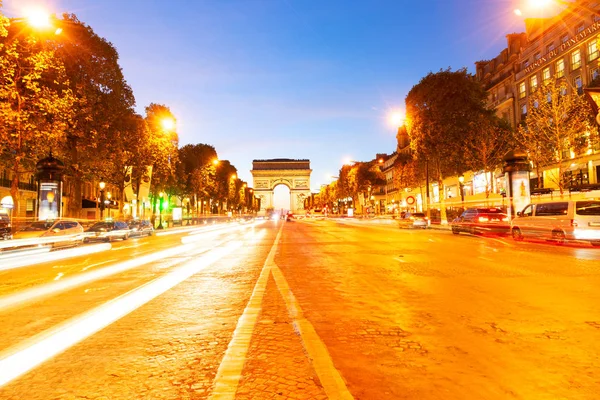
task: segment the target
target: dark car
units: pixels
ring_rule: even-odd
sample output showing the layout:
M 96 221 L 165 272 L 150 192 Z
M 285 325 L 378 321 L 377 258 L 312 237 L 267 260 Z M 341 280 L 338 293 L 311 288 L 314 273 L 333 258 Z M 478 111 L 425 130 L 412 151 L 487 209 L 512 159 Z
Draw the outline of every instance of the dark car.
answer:
M 10 224 L 6 222 L 0 220 L 0 240 L 7 240 L 12 239 L 12 232 Z
M 152 236 L 154 233 L 154 228 L 150 222 L 146 220 L 133 220 L 128 223 L 129 230 L 130 228 L 130 234 L 129 232 L 130 237 L 141 236 Z
M 500 208 L 491 207 L 489 208 L 468 208 L 458 217 L 451 222 L 452 233 L 457 234 L 461 232 L 473 234 L 483 234 L 487 233 L 494 234 L 510 234 L 510 223 L 507 215 Z
M 102 241 L 109 242 L 117 239 L 126 240 L 129 238 L 130 230 L 126 222 L 118 221 L 102 221 L 94 224 L 85 231 L 83 241 L 86 243 L 93 241 Z

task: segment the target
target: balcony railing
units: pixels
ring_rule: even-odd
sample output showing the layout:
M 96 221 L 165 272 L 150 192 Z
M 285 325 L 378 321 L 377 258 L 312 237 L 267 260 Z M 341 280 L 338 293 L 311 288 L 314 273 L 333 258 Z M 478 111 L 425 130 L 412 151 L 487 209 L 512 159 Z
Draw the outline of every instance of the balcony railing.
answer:
M 18 187 L 20 190 L 33 191 L 33 192 L 37 191 L 37 183 L 22 182 L 18 182 Z M 3 178 L 0 178 L 0 187 L 10 188 L 12 184 L 12 180 Z

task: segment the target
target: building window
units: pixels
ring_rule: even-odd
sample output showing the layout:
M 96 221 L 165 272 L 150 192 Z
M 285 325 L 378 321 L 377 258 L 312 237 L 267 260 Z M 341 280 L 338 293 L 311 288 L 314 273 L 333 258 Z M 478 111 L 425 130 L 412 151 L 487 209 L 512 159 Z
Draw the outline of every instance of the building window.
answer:
M 538 52 L 534 54 L 534 61 L 536 61 L 540 59 L 541 58 L 541 54 L 542 53 Z
M 534 75 L 530 77 L 530 92 L 534 92 L 537 88 L 538 84 L 537 77 L 537 75 Z
M 569 40 L 569 36 L 566 34 L 562 36 L 561 39 L 561 43 L 565 43 Z
M 525 82 L 521 82 L 519 85 L 519 97 L 520 99 L 525 98 L 527 94 L 526 91 L 526 86 Z
M 524 62 L 523 60 L 522 67 L 523 69 L 527 68 L 529 65 L 529 60 L 525 60 Z
M 600 21 L 600 16 L 596 14 L 595 13 L 592 17 L 592 19 L 594 23 Z
M 539 109 L 539 103 L 536 99 L 533 103 L 533 107 L 537 109 L 538 107 Z
M 551 78 L 550 69 L 551 68 L 547 67 L 542 70 L 542 76 L 543 84 L 547 84 L 550 80 Z
M 525 119 L 527 115 L 527 105 L 525 104 L 524 103 L 521 107 L 521 120 Z
M 561 59 L 556 62 L 556 77 L 559 78 L 564 77 L 564 72 L 565 68 L 564 59 Z
M 548 92 L 546 96 L 547 101 L 548 103 L 552 103 L 552 93 L 550 92 Z
M 588 60 L 591 61 L 597 59 L 599 55 L 597 43 L 597 39 L 594 39 L 588 43 Z
M 585 25 L 584 27 L 584 23 L 580 23 L 582 24 L 577 25 L 576 29 L 576 33 L 578 34 L 584 31 Z
M 574 84 L 578 94 L 580 95 L 583 94 L 583 85 L 582 81 L 581 76 L 578 76 L 574 78 Z
M 593 68 L 591 71 L 591 79 L 594 80 L 600 76 L 600 69 L 598 68 Z
M 554 50 L 555 46 L 554 47 L 554 43 L 551 43 L 546 46 L 546 52 L 548 53 Z
M 571 53 L 571 64 L 572 70 L 575 70 L 581 67 L 581 53 L 579 49 Z

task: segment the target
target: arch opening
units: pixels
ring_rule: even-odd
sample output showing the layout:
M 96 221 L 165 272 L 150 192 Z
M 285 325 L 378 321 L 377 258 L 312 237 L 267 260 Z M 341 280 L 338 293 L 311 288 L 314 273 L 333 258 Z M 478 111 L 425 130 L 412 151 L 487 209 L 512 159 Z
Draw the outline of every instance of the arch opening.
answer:
M 273 189 L 273 206 L 276 211 L 281 211 L 286 214 L 291 208 L 291 193 L 290 189 L 287 185 L 283 184 L 277 184 Z

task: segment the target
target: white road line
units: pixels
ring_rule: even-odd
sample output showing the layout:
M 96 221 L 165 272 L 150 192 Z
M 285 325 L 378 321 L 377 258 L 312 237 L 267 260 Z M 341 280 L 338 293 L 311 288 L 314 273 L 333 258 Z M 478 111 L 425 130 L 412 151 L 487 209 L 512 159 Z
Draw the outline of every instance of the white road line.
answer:
M 279 291 L 283 298 L 290 316 L 293 319 L 295 328 L 299 333 L 306 351 L 325 392 L 329 399 L 340 399 L 344 400 L 353 398 L 338 370 L 335 367 L 325 345 L 320 338 L 309 321 L 304 316 L 301 308 L 291 290 L 281 271 L 275 263 L 271 270 Z
M 191 260 L 163 277 L 155 279 L 88 312 L 65 322 L 34 337 L 26 345 L 22 344 L 18 345 L 16 351 L 9 350 L 0 354 L 0 387 L 22 375 L 44 362 L 69 348 L 123 317 L 212 264 L 241 246 L 241 241 L 222 248 L 215 249 L 202 258 Z
M 239 383 L 252 336 L 257 320 L 262 308 L 262 301 L 272 266 L 274 266 L 274 258 L 277 246 L 282 232 L 283 224 L 282 224 L 268 255 L 260 275 L 255 285 L 250 299 L 242 315 L 238 321 L 237 325 L 214 380 L 213 385 L 214 389 L 209 398 L 211 400 L 217 400 L 234 399 Z

